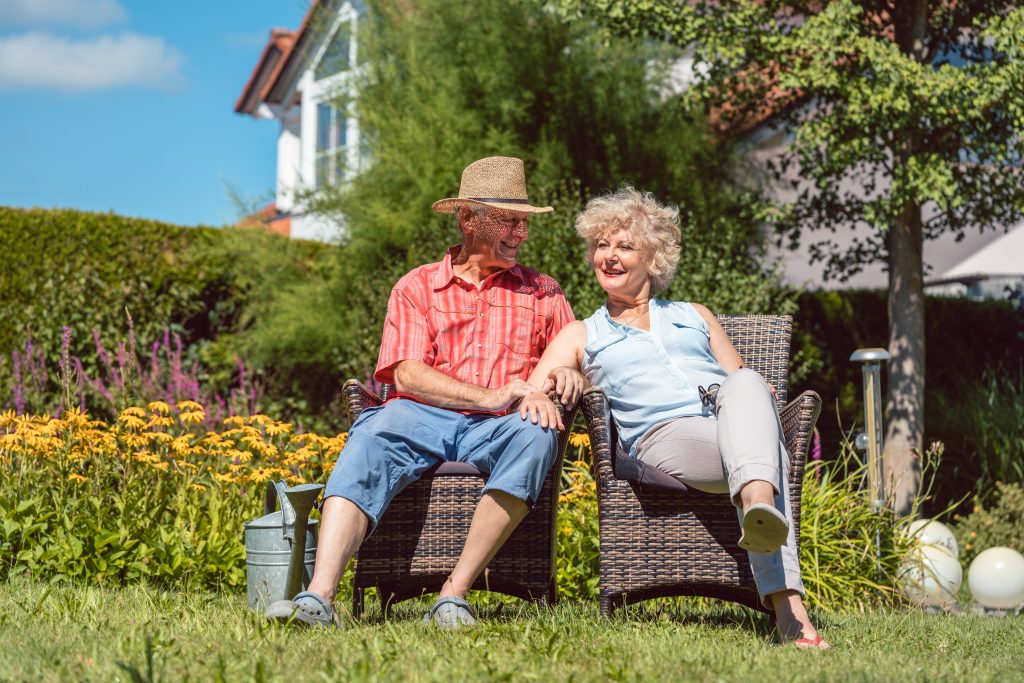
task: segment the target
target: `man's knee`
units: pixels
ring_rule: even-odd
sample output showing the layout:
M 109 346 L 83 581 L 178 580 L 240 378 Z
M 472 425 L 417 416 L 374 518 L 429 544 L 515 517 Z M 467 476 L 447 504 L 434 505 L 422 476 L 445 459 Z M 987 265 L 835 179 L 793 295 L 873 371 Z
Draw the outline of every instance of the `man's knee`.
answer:
M 517 445 L 525 452 L 533 453 L 539 458 L 546 457 L 554 451 L 558 441 L 557 431 L 552 428 L 543 428 L 539 425 L 534 424 L 528 420 L 521 420 L 513 426 L 514 434 L 512 440 Z

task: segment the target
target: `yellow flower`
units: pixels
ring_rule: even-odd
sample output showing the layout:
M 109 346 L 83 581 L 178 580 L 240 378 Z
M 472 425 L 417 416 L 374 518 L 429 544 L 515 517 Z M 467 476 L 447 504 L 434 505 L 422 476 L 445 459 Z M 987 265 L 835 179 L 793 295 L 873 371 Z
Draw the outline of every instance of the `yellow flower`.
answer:
M 150 419 L 146 426 L 150 428 L 159 427 L 169 427 L 175 424 L 174 418 L 167 416 L 162 416 L 154 414 Z
M 279 422 L 271 422 L 266 425 L 266 434 L 271 437 L 281 434 L 286 434 L 291 432 L 293 428 L 292 424 Z
M 202 422 L 205 418 L 205 413 L 201 411 L 182 411 L 179 417 L 183 424 L 196 424 Z
M 165 402 L 161 401 L 153 401 L 148 404 L 148 408 L 151 412 L 156 413 L 160 413 L 165 415 L 170 413 L 171 409 L 170 405 Z
M 77 483 L 88 481 L 86 477 L 80 474 L 76 473 L 70 473 L 67 477 L 68 480 Z
M 576 448 L 583 447 L 590 447 L 590 438 L 588 433 L 584 432 L 575 432 L 570 435 L 569 440 L 570 445 Z
M 177 403 L 177 407 L 179 411 L 199 411 L 201 412 L 205 410 L 203 406 L 196 402 L 189 400 L 184 400 Z
M 246 424 L 246 418 L 241 416 L 236 415 L 234 416 L 230 416 L 224 419 L 223 423 L 227 425 L 238 427 L 242 425 Z

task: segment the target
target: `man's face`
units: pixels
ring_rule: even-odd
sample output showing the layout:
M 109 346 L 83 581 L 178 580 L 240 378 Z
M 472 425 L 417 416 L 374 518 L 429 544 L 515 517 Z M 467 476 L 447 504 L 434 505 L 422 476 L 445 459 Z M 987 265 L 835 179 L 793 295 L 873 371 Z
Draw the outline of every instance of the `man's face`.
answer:
M 528 238 L 528 214 L 501 209 L 488 209 L 481 215 L 473 215 L 467 225 L 468 230 L 472 235 L 472 240 L 466 240 L 471 252 L 482 257 L 481 265 L 500 268 L 509 268 L 517 263 L 519 245 Z

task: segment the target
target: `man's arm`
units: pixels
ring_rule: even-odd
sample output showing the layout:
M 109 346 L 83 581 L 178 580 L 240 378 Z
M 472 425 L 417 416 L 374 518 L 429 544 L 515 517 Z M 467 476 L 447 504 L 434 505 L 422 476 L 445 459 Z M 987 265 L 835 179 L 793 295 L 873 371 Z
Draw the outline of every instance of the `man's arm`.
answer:
M 517 379 L 501 387 L 491 389 L 463 382 L 437 370 L 418 360 L 404 360 L 397 364 L 393 370 L 395 385 L 399 393 L 412 397 L 426 404 L 453 410 L 478 410 L 490 412 L 501 412 L 509 408 L 512 403 L 525 396 L 538 391 L 538 387 Z

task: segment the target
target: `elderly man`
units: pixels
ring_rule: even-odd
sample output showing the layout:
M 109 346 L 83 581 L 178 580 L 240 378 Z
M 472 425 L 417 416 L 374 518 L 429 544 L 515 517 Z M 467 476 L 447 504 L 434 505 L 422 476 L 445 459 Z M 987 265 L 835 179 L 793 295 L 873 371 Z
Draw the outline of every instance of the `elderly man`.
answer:
M 475 623 L 466 597 L 468 590 L 535 501 L 556 454 L 555 411 L 523 407 L 520 416 L 509 408 L 531 394 L 530 405 L 546 401 L 536 393 L 554 386 L 564 402 L 576 401 L 585 381 L 576 371 L 553 370 L 543 388 L 526 382 L 548 342 L 574 316 L 558 284 L 552 278 L 517 264 L 519 245 L 528 238 L 528 216 L 551 211 L 551 207 L 534 207 L 528 202 L 523 161 L 514 158 L 490 157 L 474 162 L 464 170 L 458 197 L 434 202 L 433 211 L 456 214 L 463 243 L 448 250 L 442 261 L 416 268 L 398 281 L 390 296 L 375 378 L 395 385 L 398 395 L 380 407 L 366 409 L 351 427 L 347 444 L 327 484 L 314 574 L 308 588 L 290 601 L 278 601 L 268 607 L 268 618 L 317 625 L 338 624 L 332 604 L 344 567 L 379 521 L 393 497 L 440 460 L 468 462 L 489 475 L 459 559 L 427 618 L 444 628 L 457 628 Z

